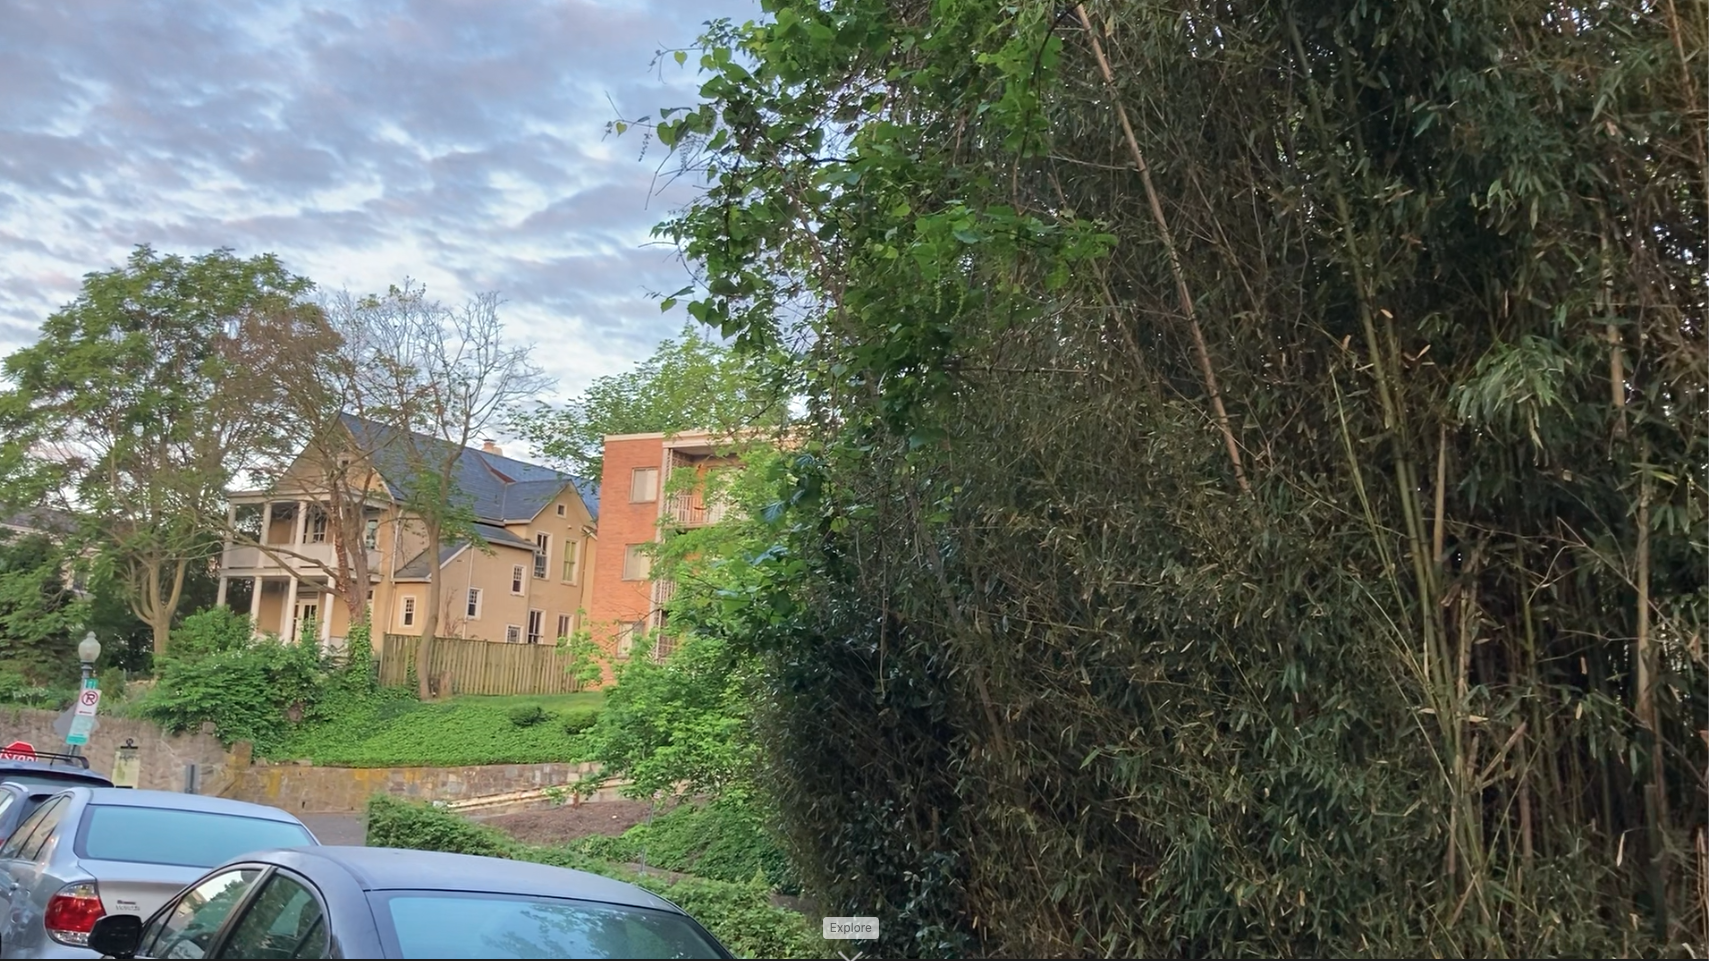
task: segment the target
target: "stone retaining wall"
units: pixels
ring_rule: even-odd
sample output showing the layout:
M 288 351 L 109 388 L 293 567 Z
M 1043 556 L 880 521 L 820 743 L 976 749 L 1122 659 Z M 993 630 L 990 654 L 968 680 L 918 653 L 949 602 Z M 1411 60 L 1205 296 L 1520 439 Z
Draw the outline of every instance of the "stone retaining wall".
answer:
M 247 752 L 229 753 L 209 731 L 166 735 L 155 723 L 143 719 L 100 715 L 97 728 L 81 752 L 89 757 L 91 770 L 108 775 L 112 774 L 118 748 L 128 739 L 136 743 L 140 788 L 179 791 L 185 788 L 185 765 L 197 765 L 201 793 L 213 793 L 220 786 L 231 767 L 247 763 Z M 15 740 L 27 741 L 38 750 L 63 753 L 68 750 L 62 736 L 53 730 L 60 712 L 0 707 L 0 747 Z
M 301 764 L 259 764 L 234 771 L 232 783 L 223 796 L 274 806 L 293 813 L 353 813 L 363 811 L 370 796 L 376 793 L 425 801 L 452 801 L 531 789 L 571 784 L 596 770 L 597 765 L 558 763 L 454 767 L 350 768 L 324 767 Z

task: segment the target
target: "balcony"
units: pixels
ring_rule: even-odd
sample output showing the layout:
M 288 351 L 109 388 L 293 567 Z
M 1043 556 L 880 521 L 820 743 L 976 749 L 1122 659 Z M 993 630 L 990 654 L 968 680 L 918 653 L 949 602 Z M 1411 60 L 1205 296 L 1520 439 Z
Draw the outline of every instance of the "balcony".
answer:
M 289 574 L 294 570 L 303 573 L 338 567 L 337 551 L 332 543 L 321 542 L 294 545 L 276 544 L 266 545 L 277 555 L 277 559 L 256 546 L 228 545 L 222 554 L 221 569 L 229 573 L 243 572 Z M 377 550 L 368 550 L 367 555 L 369 571 L 376 573 L 380 571 L 381 553 Z
M 732 514 L 727 499 L 715 498 L 708 504 L 698 492 L 670 495 L 665 506 L 666 517 L 678 528 L 695 528 L 716 525 Z

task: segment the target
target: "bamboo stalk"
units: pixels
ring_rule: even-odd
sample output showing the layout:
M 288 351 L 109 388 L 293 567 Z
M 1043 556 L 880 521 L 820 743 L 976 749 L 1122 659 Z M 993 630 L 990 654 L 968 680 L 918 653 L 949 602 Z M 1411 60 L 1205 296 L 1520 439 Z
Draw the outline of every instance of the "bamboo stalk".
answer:
M 1235 437 L 1216 378 L 1183 267 L 1150 173 L 1125 107 L 1118 94 L 1112 69 L 1085 6 L 1077 3 L 1075 10 L 1086 32 L 1139 175 L 1168 260 L 1183 313 L 1187 320 L 1202 378 L 1238 484 L 1243 493 L 1250 494 L 1251 489 L 1245 473 L 1239 445 Z

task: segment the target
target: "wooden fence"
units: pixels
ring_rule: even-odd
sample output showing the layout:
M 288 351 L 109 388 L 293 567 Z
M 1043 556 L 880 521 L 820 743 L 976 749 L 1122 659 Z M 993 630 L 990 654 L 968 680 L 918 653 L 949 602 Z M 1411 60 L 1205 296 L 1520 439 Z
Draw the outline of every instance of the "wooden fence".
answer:
M 452 693 L 460 694 L 496 695 L 573 693 L 580 688 L 568 672 L 569 658 L 551 644 L 515 644 L 453 638 L 438 638 L 433 645 L 430 677 L 450 672 Z M 410 685 L 410 668 L 416 664 L 421 644 L 420 637 L 386 634 L 379 658 L 379 677 L 382 685 L 396 687 Z

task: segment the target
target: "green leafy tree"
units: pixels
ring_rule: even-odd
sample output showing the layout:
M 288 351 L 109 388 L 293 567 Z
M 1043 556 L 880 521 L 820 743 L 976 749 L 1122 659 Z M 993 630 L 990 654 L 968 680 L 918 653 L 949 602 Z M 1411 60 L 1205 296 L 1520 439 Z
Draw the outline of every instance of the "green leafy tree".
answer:
M 766 802 L 757 781 L 758 742 L 753 732 L 753 703 L 759 660 L 748 639 L 752 629 L 750 595 L 764 569 L 758 566 L 778 536 L 768 508 L 785 456 L 758 440 L 749 443 L 736 468 L 718 471 L 704 480 L 708 499 L 721 499 L 733 506 L 720 523 L 669 534 L 656 549 L 652 571 L 676 585 L 661 632 L 641 639 L 627 661 L 619 663 L 600 718 L 582 738 L 588 759 L 598 761 L 608 776 L 627 779 L 634 797 L 660 793 L 713 794 L 758 807 Z M 655 659 L 652 646 L 668 639 L 672 654 Z
M 595 379 L 580 395 L 562 406 L 539 405 L 514 417 L 513 428 L 545 456 L 577 475 L 596 479 L 601 476 L 604 436 L 619 434 L 706 430 L 730 435 L 748 428 L 779 425 L 787 414 L 785 383 L 769 377 L 753 359 L 701 334 L 697 325 L 689 324 L 673 339 L 664 340 L 651 356 L 628 371 Z
M 42 533 L 18 534 L 0 530 L 0 669 L 14 671 L 37 683 L 64 680 L 76 673 L 75 645 L 87 615 L 88 601 L 71 591 L 71 559 L 53 537 Z
M 305 299 L 312 284 L 288 271 L 272 254 L 241 259 L 227 249 L 188 258 L 139 246 L 122 267 L 86 276 L 78 298 L 46 319 L 38 342 L 5 358 L 4 373 L 13 386 L 0 395 L 0 463 L 27 464 L 32 483 L 53 488 L 62 505 L 76 505 L 82 542 L 97 548 L 116 575 L 135 614 L 150 626 L 156 653 L 164 650 L 192 568 L 207 564 L 218 548 L 225 489 L 239 473 L 289 454 L 280 384 L 313 374 L 315 357 L 295 348 L 325 331 L 320 311 Z

